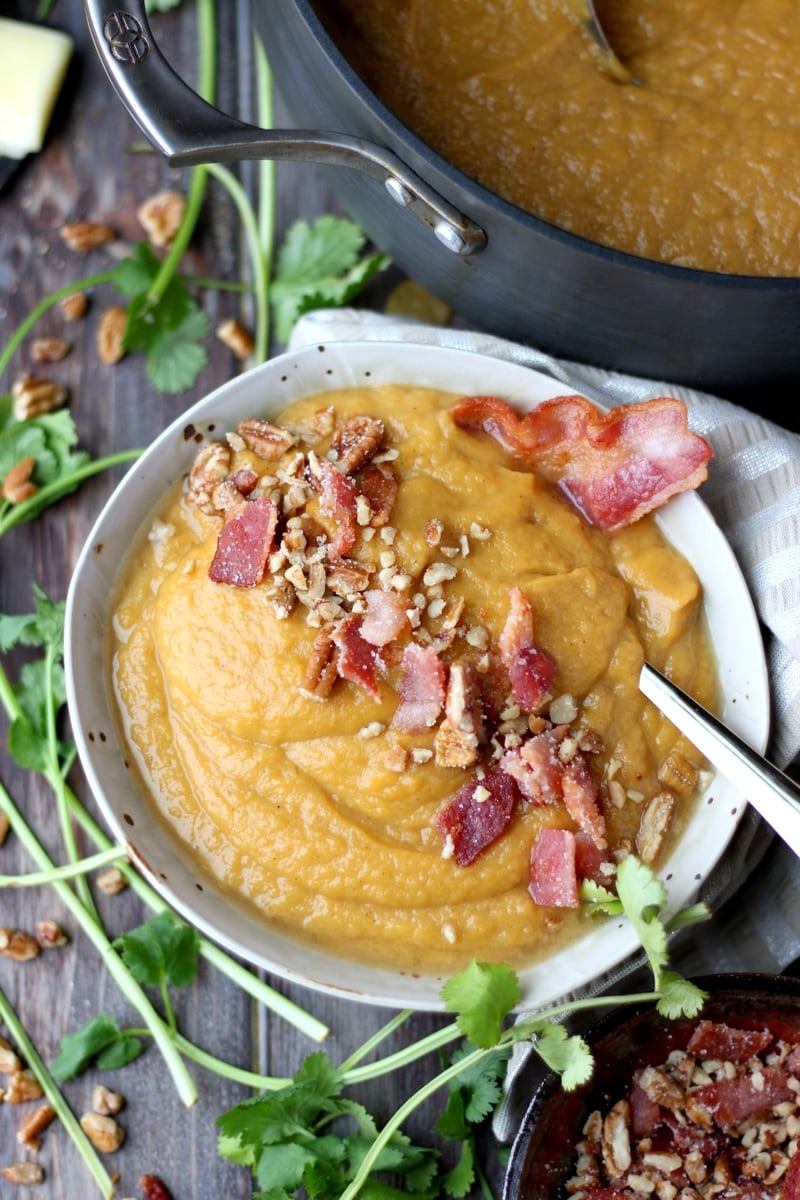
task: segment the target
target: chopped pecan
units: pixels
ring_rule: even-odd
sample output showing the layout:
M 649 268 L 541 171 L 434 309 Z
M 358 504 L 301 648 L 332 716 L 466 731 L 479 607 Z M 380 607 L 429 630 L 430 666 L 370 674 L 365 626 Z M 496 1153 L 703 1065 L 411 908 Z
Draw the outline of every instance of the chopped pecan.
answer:
M 97 876 L 96 883 L 100 891 L 107 895 L 116 895 L 123 891 L 127 886 L 125 878 L 121 872 L 117 867 L 112 867 Z
M 252 335 L 241 322 L 235 319 L 227 319 L 219 324 L 216 329 L 216 337 L 225 345 L 241 360 L 248 358 L 253 354 L 255 346 L 254 339 Z
M 673 1110 L 678 1108 L 684 1103 L 684 1093 L 680 1086 L 660 1069 L 653 1066 L 648 1066 L 643 1069 L 639 1078 L 639 1085 L 654 1104 Z
M 607 1174 L 614 1179 L 620 1179 L 631 1165 L 630 1120 L 630 1103 L 626 1100 L 620 1100 L 611 1109 L 604 1119 L 601 1143 L 603 1161 Z
M 115 1115 L 120 1112 L 124 1105 L 124 1100 L 121 1094 L 113 1091 L 103 1085 L 95 1085 L 92 1094 L 92 1108 L 94 1112 L 104 1116 Z
M 31 347 L 31 355 L 34 361 L 40 363 L 52 363 L 57 362 L 64 358 L 71 348 L 71 343 L 65 339 L 56 337 L 40 337 L 33 340 Z
M 686 795 L 693 791 L 697 785 L 699 770 L 697 766 L 677 751 L 672 751 L 664 760 L 658 770 L 658 781 L 666 788 L 679 795 Z
M 139 222 L 145 231 L 153 247 L 165 248 L 171 245 L 182 223 L 186 208 L 186 199 L 180 192 L 173 190 L 165 190 L 152 195 L 137 208 L 136 215 Z
M 18 1162 L 4 1168 L 0 1169 L 0 1175 L 15 1185 L 29 1186 L 41 1184 L 45 1177 L 44 1170 L 40 1164 L 31 1162 Z
M 19 1144 L 26 1145 L 35 1150 L 39 1148 L 41 1141 L 41 1136 L 54 1119 L 56 1115 L 54 1108 L 48 1104 L 42 1104 L 23 1120 L 17 1130 L 17 1140 Z
M 213 441 L 202 447 L 196 456 L 188 478 L 187 500 L 207 515 L 215 515 L 217 511 L 213 498 L 215 487 L 227 477 L 230 469 L 232 457 L 230 448 L 226 443 Z
M 172 1195 L 159 1177 L 151 1174 L 145 1174 L 140 1177 L 139 1182 L 139 1186 L 143 1194 L 144 1200 L 173 1200 Z
M 676 806 L 676 798 L 671 792 L 661 791 L 651 799 L 642 814 L 635 841 L 636 852 L 645 864 L 653 864 L 668 834 Z
M 435 755 L 435 761 L 438 766 L 463 768 L 473 765 L 478 757 L 478 740 L 476 734 L 467 732 L 453 726 L 449 720 L 445 719 L 440 724 L 434 737 Z
M 264 420 L 253 418 L 248 418 L 241 421 L 237 427 L 237 431 L 249 449 L 266 461 L 275 461 L 281 458 L 296 442 L 295 437 L 287 430 Z
M 381 447 L 385 434 L 383 422 L 376 418 L 364 415 L 354 415 L 346 418 L 342 424 L 335 432 L 330 448 L 334 460 L 339 469 L 345 474 L 352 474 L 367 463 Z
M 85 293 L 80 291 L 69 294 L 58 303 L 64 315 L 67 320 L 78 320 L 84 317 L 88 308 L 88 301 Z
M 36 940 L 43 949 L 60 948 L 67 944 L 68 938 L 61 926 L 53 919 L 46 918 L 39 921 L 36 927 Z
M 100 320 L 97 335 L 97 350 L 100 361 L 107 365 L 114 365 L 124 357 L 126 352 L 123 342 L 127 321 L 127 314 L 125 309 L 118 305 L 112 305 L 105 310 Z
M 21 1069 L 22 1065 L 21 1061 L 11 1045 L 6 1039 L 0 1036 L 0 1073 L 7 1075 L 13 1075 Z
M 336 648 L 333 638 L 335 626 L 332 622 L 323 626 L 318 632 L 314 640 L 311 653 L 301 685 L 303 691 L 320 700 L 327 698 L 332 689 L 337 677 Z
M 35 465 L 35 459 L 29 456 L 22 459 L 10 468 L 2 483 L 2 494 L 4 499 L 12 504 L 19 504 L 37 492 L 38 488 L 31 478 Z
M 211 497 L 211 502 L 215 511 L 222 513 L 227 520 L 234 516 L 246 501 L 244 496 L 232 477 L 227 477 L 215 485 Z
M 354 593 L 363 592 L 368 588 L 371 574 L 371 568 L 348 558 L 340 558 L 327 572 L 327 585 L 329 589 L 342 598 L 346 598 Z
M 4 1098 L 5 1102 L 15 1104 L 40 1099 L 43 1095 L 42 1088 L 30 1069 L 24 1068 L 14 1073 L 9 1079 Z
M 25 962 L 37 957 L 41 949 L 35 939 L 28 934 L 18 929 L 6 928 L 0 928 L 0 952 L 3 956 L 18 962 Z
M 67 246 L 74 251 L 81 253 L 87 253 L 108 244 L 116 239 L 117 235 L 115 230 L 108 224 L 84 220 L 63 225 L 60 231 L 60 236 Z
M 81 1128 L 98 1151 L 110 1153 L 119 1149 L 125 1138 L 125 1132 L 113 1117 L 89 1110 L 80 1119 Z
M 25 374 L 12 383 L 13 415 L 18 420 L 27 420 L 56 410 L 64 405 L 68 398 L 67 388 L 50 380 L 36 378 Z

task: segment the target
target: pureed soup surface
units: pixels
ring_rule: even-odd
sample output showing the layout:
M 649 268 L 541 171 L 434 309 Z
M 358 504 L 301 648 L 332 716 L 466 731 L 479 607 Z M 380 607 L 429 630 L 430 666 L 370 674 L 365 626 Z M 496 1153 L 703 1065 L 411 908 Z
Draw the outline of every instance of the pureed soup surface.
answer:
M 361 77 L 395 114 L 441 155 L 494 192 L 556 226 L 611 247 L 667 263 L 733 274 L 794 276 L 800 273 L 800 21 L 792 0 L 599 0 L 597 10 L 612 45 L 642 85 L 621 85 L 601 72 L 584 30 L 563 0 L 314 0 L 321 18 Z
M 476 958 L 527 965 L 573 938 L 583 926 L 577 909 L 536 905 L 529 890 L 532 846 L 542 827 L 578 828 L 561 803 L 517 802 L 506 831 L 465 867 L 436 821 L 464 784 L 480 788 L 500 758 L 514 757 L 538 733 L 555 738 L 555 766 L 588 764 L 598 792 L 585 820 L 592 831 L 601 820 L 607 840 L 606 862 L 630 848 L 656 863 L 690 816 L 699 756 L 638 692 L 637 678 L 644 655 L 710 708 L 716 707 L 716 669 L 703 617 L 700 585 L 688 561 L 666 543 L 650 516 L 613 535 L 590 526 L 555 488 L 515 462 L 494 442 L 458 428 L 447 410 L 458 397 L 425 389 L 383 386 L 326 393 L 293 404 L 277 421 L 295 440 L 284 452 L 276 433 L 265 450 L 258 419 L 203 449 L 188 482 L 167 498 L 143 543 L 134 548 L 114 602 L 112 675 L 125 736 L 164 820 L 222 884 L 281 930 L 337 956 L 425 974 L 451 973 Z M 212 581 L 223 530 L 236 527 L 235 512 L 255 513 L 254 498 L 272 496 L 283 510 L 267 574 L 255 587 Z M 539 716 L 512 704 L 499 654 L 529 600 L 536 645 L 555 661 L 555 676 Z M 358 460 L 377 418 L 384 429 L 377 452 L 344 475 L 329 462 L 333 426 L 357 431 L 343 452 Z M 449 672 L 446 709 L 423 719 L 432 689 L 431 659 Z M 335 647 L 327 635 L 355 625 L 374 642 L 347 636 Z M 353 524 L 338 485 L 359 491 Z M 669 833 L 658 827 L 665 799 L 673 817 Z

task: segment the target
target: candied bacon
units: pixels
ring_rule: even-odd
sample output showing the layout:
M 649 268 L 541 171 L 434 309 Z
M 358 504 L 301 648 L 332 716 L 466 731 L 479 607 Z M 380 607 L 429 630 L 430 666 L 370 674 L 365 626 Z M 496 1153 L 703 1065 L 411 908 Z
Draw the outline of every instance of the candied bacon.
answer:
M 582 396 L 572 395 L 547 400 L 520 418 L 507 402 L 495 397 L 465 397 L 451 407 L 451 414 L 458 427 L 489 433 L 509 452 L 521 459 L 559 486 L 589 522 L 610 531 L 630 524 L 681 492 L 695 488 L 707 478 L 707 464 L 712 452 L 706 440 L 688 429 L 686 405 L 676 398 L 660 397 L 603 411 Z
M 531 852 L 529 892 L 535 904 L 548 907 L 577 908 L 579 903 L 576 868 L 574 835 L 570 830 L 546 827 L 539 831 Z
M 384 646 L 394 641 L 408 625 L 408 617 L 407 612 L 408 602 L 397 592 L 368 589 L 363 594 L 366 607 L 361 626 L 361 636 L 373 645 Z
M 558 753 L 566 732 L 566 727 L 558 726 L 534 735 L 523 742 L 521 747 L 506 751 L 501 760 L 500 766 L 515 779 L 524 798 L 533 804 L 540 805 L 556 804 L 562 802 L 562 784 L 564 765 Z
M 278 518 L 277 508 L 271 499 L 265 497 L 245 502 L 236 514 L 222 528 L 219 533 L 215 553 L 209 568 L 209 577 L 215 582 L 242 588 L 253 588 L 264 578 Z
M 512 779 L 502 771 L 494 768 L 481 779 L 473 778 L 440 810 L 435 819 L 438 830 L 452 847 L 452 857 L 459 866 L 467 866 L 504 833 L 510 822 L 518 799 L 517 789 Z
M 600 850 L 605 850 L 607 846 L 605 819 L 599 805 L 599 788 L 591 773 L 586 756 L 579 750 L 565 766 L 562 781 L 562 793 L 566 810 L 582 831 L 588 835 Z
M 376 700 L 381 698 L 377 674 L 383 667 L 379 648 L 367 641 L 361 634 L 362 617 L 352 614 L 338 620 L 331 635 L 332 640 L 337 648 L 336 661 L 337 671 L 340 677 L 356 684 L 361 687 Z
M 774 1105 L 793 1098 L 795 1093 L 788 1086 L 788 1074 L 783 1068 L 776 1066 L 765 1066 L 760 1073 L 764 1086 L 756 1088 L 750 1076 L 737 1076 L 702 1085 L 693 1091 L 695 1099 L 710 1111 L 719 1126 L 723 1129 L 731 1128 L 748 1117 L 770 1110 Z
M 370 525 L 376 527 L 385 526 L 389 521 L 398 491 L 398 479 L 389 464 L 370 464 L 365 469 L 361 477 L 361 492 L 367 500 L 372 511 Z
M 405 732 L 421 732 L 434 726 L 444 705 L 446 692 L 446 676 L 444 668 L 436 652 L 431 648 L 412 642 L 404 650 L 401 663 L 402 671 L 398 687 L 401 701 L 393 716 L 392 727 Z
M 524 712 L 536 713 L 551 695 L 557 669 L 556 661 L 549 652 L 536 646 L 534 640 L 532 608 L 528 597 L 518 586 L 509 589 L 509 612 L 498 642 L 501 658 L 508 673 L 514 700 Z
M 336 524 L 336 534 L 327 549 L 328 560 L 335 561 L 347 554 L 356 541 L 357 531 L 356 519 L 358 492 L 355 482 L 338 471 L 328 460 L 317 460 L 316 476 L 312 474 L 312 482 L 316 481 L 320 494 L 320 508 L 323 513 L 333 519 Z
M 724 1023 L 700 1020 L 694 1030 L 687 1046 L 687 1052 L 707 1058 L 726 1060 L 738 1063 L 743 1063 L 766 1048 L 774 1038 L 769 1029 L 746 1029 L 730 1026 Z

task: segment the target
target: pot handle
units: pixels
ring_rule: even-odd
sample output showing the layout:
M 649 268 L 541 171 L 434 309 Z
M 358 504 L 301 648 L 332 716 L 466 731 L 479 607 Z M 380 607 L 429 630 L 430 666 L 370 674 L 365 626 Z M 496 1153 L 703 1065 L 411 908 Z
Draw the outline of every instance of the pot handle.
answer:
M 85 0 L 85 10 L 94 46 L 114 88 L 147 138 L 176 167 L 259 158 L 315 162 L 355 168 L 383 183 L 390 197 L 430 227 L 443 246 L 464 257 L 484 249 L 487 239 L 484 230 L 437 193 L 390 151 L 373 143 L 349 135 L 313 130 L 296 131 L 266 130 L 237 120 L 206 102 L 173 71 L 153 39 L 146 14 L 144 0 L 126 0 L 126 9 L 109 8 L 106 0 Z

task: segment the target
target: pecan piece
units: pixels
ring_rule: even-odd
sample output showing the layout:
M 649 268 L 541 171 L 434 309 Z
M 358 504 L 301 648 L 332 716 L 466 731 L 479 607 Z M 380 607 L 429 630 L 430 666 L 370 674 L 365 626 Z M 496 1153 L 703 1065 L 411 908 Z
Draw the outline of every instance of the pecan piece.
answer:
M 115 1115 L 120 1112 L 124 1105 L 124 1101 L 122 1095 L 111 1090 L 103 1085 L 95 1085 L 92 1094 L 92 1111 L 104 1116 Z
M 78 320 L 84 317 L 88 308 L 88 301 L 85 293 L 79 291 L 70 294 L 62 299 L 59 304 L 66 320 Z
M 318 632 L 314 640 L 311 653 L 301 685 L 302 690 L 315 698 L 323 700 L 329 695 L 337 678 L 336 647 L 332 637 L 336 626 L 331 622 L 323 626 Z
M 248 448 L 265 461 L 276 461 L 294 445 L 296 441 L 295 437 L 287 430 L 264 420 L 253 418 L 248 418 L 241 421 L 237 427 L 237 432 Z
M 676 807 L 676 798 L 671 792 L 662 791 L 652 798 L 642 814 L 635 841 L 636 852 L 645 864 L 650 864 L 654 862 L 663 845 L 668 833 Z
M 47 918 L 39 921 L 36 927 L 36 939 L 39 945 L 44 949 L 60 948 L 67 944 L 68 940 L 67 935 L 58 923 L 52 919 Z
M 10 1077 L 4 1098 L 4 1102 L 15 1104 L 42 1098 L 43 1094 L 42 1088 L 29 1068 L 25 1068 L 16 1072 Z
M 64 358 L 71 348 L 71 344 L 66 339 L 54 337 L 40 337 L 33 340 L 31 347 L 31 355 L 34 361 L 40 363 L 52 363 L 57 362 Z
M 630 1122 L 630 1103 L 625 1100 L 620 1100 L 612 1108 L 604 1119 L 601 1142 L 603 1162 L 608 1175 L 615 1179 L 621 1178 L 631 1165 Z
M 100 891 L 107 895 L 117 895 L 127 887 L 127 883 L 123 875 L 117 867 L 112 867 L 97 876 L 96 883 Z
M 10 468 L 2 483 L 2 494 L 4 499 L 12 504 L 18 504 L 35 494 L 38 489 L 31 477 L 35 466 L 35 459 L 29 456 L 22 459 Z
M 18 420 L 27 420 L 56 410 L 64 405 L 68 398 L 67 388 L 50 380 L 36 378 L 26 374 L 13 382 L 11 391 L 13 402 L 13 415 Z
M 35 1110 L 22 1121 L 17 1131 L 17 1140 L 19 1144 L 26 1145 L 35 1150 L 41 1146 L 41 1136 L 55 1118 L 56 1114 L 54 1108 L 48 1104 L 41 1104 Z
M 0 1170 L 0 1175 L 15 1185 L 29 1186 L 41 1184 L 45 1177 L 43 1169 L 40 1164 L 31 1162 L 18 1162 Z
M 37 957 L 40 951 L 39 945 L 33 937 L 23 931 L 4 927 L 0 929 L 0 952 L 3 956 L 18 962 L 25 962 Z
M 385 428 L 382 421 L 374 417 L 363 415 L 348 416 L 335 433 L 330 448 L 334 460 L 339 469 L 345 474 L 352 474 L 368 462 L 380 448 L 385 435 Z
M 342 598 L 346 598 L 354 593 L 365 591 L 369 585 L 371 572 L 370 568 L 354 560 L 346 558 L 340 558 L 327 572 L 327 585 L 329 589 Z
M 21 1061 L 13 1049 L 10 1043 L 0 1035 L 0 1073 L 7 1075 L 13 1075 L 21 1069 L 22 1065 Z
M 87 253 L 108 244 L 116 239 L 116 231 L 108 224 L 84 220 L 63 225 L 60 231 L 61 238 L 70 249 L 79 253 Z
M 684 795 L 693 791 L 697 784 L 699 773 L 698 767 L 684 756 L 676 751 L 671 751 L 660 766 L 658 772 L 658 781 L 666 788 L 680 795 Z
M 102 1152 L 110 1153 L 119 1149 L 125 1138 L 125 1133 L 121 1126 L 110 1116 L 101 1114 L 90 1110 L 80 1118 L 80 1125 L 96 1149 Z
M 195 459 L 188 478 L 187 501 L 208 515 L 215 515 L 217 511 L 213 498 L 215 487 L 227 477 L 231 464 L 231 451 L 228 445 L 222 442 L 210 442 L 201 448 Z
M 243 360 L 251 356 L 255 347 L 254 338 L 241 322 L 231 318 L 222 322 L 217 326 L 216 335 L 222 343 L 230 349 L 236 357 Z
M 186 199 L 180 192 L 173 190 L 165 190 L 152 195 L 137 208 L 136 215 L 149 240 L 154 247 L 165 248 L 171 245 L 182 223 L 186 208 Z
M 114 305 L 106 309 L 102 315 L 97 334 L 97 350 L 100 361 L 107 365 L 113 365 L 120 361 L 125 355 L 126 351 L 123 343 L 127 320 L 126 310 L 122 306 Z

